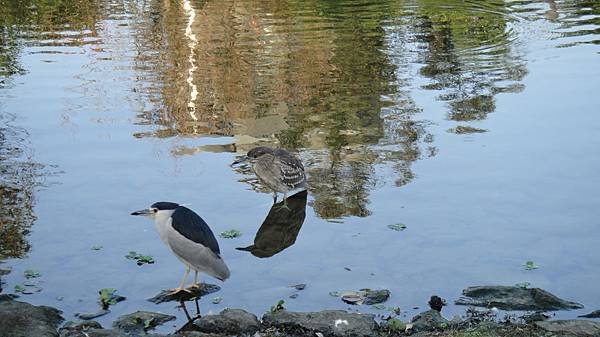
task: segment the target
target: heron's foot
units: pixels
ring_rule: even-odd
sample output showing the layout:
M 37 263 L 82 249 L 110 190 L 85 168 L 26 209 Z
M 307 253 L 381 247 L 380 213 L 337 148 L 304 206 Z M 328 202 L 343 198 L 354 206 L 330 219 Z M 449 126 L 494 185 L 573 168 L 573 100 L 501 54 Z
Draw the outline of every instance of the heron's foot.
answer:
M 188 289 L 184 288 L 173 288 L 175 289 L 170 289 L 167 295 L 172 296 L 178 295 L 182 295 L 186 293 L 189 294 L 193 294 L 193 292 Z

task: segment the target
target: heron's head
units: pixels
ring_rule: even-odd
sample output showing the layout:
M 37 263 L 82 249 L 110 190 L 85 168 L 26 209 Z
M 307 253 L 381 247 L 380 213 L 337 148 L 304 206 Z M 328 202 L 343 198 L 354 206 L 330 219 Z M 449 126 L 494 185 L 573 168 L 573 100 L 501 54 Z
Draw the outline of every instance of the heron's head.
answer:
M 245 155 L 233 162 L 231 165 L 232 166 L 243 163 L 248 162 L 254 163 L 257 159 L 266 154 L 273 154 L 274 150 L 275 149 L 268 147 L 260 146 L 252 149 Z
M 131 215 L 139 215 L 154 218 L 159 215 L 166 214 L 171 215 L 174 210 L 180 206 L 179 204 L 171 202 L 157 202 L 153 204 L 149 207 L 150 208 L 137 211 L 131 213 Z

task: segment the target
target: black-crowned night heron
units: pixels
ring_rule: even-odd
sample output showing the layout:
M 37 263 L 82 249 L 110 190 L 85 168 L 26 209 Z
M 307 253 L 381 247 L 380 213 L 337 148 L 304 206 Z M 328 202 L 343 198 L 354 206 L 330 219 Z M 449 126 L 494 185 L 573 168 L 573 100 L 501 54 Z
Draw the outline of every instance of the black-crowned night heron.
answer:
M 232 163 L 231 166 L 249 161 L 252 165 L 253 170 L 260 182 L 273 191 L 274 202 L 277 202 L 277 192 L 284 194 L 284 207 L 288 192 L 306 190 L 307 183 L 303 165 L 300 160 L 286 150 L 277 148 L 275 149 L 262 146 L 251 149 L 248 153 Z
M 147 209 L 134 212 L 130 215 L 143 215 L 154 219 L 156 228 L 161 239 L 186 266 L 184 276 L 178 288 L 173 289 L 173 293 L 185 290 L 184 286 L 191 268 L 195 271 L 193 287 L 198 287 L 198 272 L 202 272 L 223 281 L 230 277 L 230 271 L 220 255 L 219 245 L 212 231 L 203 219 L 193 211 L 181 205 L 171 202 L 156 202 Z

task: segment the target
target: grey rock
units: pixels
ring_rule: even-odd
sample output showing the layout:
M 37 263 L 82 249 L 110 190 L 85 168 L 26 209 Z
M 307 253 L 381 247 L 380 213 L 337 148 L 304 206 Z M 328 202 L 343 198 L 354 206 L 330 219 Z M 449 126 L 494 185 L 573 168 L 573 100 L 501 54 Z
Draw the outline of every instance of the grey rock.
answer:
M 60 330 L 74 330 L 81 331 L 79 330 L 99 329 L 103 329 L 103 328 L 100 323 L 99 323 L 95 321 L 67 321 Z
M 0 330 L 2 333 L 2 337 L 35 337 L 58 336 L 57 327 L 63 320 L 60 310 L 46 306 L 35 306 L 24 302 L 16 301 L 10 296 L 0 295 Z
M 596 337 L 600 336 L 600 323 L 595 322 L 587 320 L 557 320 L 553 321 L 548 321 L 536 322 L 537 326 L 549 332 L 554 333 L 558 333 L 562 336 L 585 337 Z
M 593 318 L 600 318 L 600 310 L 596 310 L 592 312 L 587 314 L 578 316 L 578 317 Z
M 169 321 L 177 319 L 175 316 L 152 312 L 142 311 L 137 311 L 133 313 L 121 316 L 112 323 L 113 328 L 129 333 L 140 333 Z
M 85 330 L 62 330 L 59 337 L 129 337 L 129 335 L 121 331 L 114 330 L 110 329 L 97 329 L 93 329 Z
M 176 301 L 185 301 L 196 298 L 204 296 L 218 291 L 221 289 L 218 285 L 202 283 L 201 282 L 200 287 L 190 287 L 183 291 L 173 294 L 171 290 L 164 290 L 152 298 L 148 299 L 148 301 L 158 304 L 165 302 Z
M 417 332 L 420 331 L 432 331 L 445 329 L 449 326 L 450 322 L 446 319 L 442 317 L 439 311 L 432 309 L 418 314 L 411 319 L 412 326 L 412 330 Z
M 282 310 L 277 312 L 265 314 L 262 319 L 265 326 L 283 330 L 290 335 L 303 336 L 319 332 L 326 336 L 354 337 L 373 336 L 377 333 L 377 325 L 374 319 L 374 315 L 368 314 L 350 313 L 340 310 L 328 310 L 317 312 L 290 312 Z
M 342 293 L 341 297 L 343 301 L 350 304 L 357 305 L 363 304 L 370 305 L 382 303 L 388 299 L 390 295 L 390 291 L 385 289 L 381 290 L 362 289 L 358 291 L 351 291 Z
M 584 307 L 581 304 L 564 300 L 540 288 L 525 288 L 514 286 L 474 286 L 463 290 L 464 296 L 455 301 L 455 304 L 488 307 L 496 307 L 503 310 L 535 310 L 546 311 L 566 309 L 579 309 Z
M 526 314 L 521 316 L 521 317 L 525 322 L 529 324 L 540 321 L 544 321 L 547 320 L 550 316 L 541 312 L 536 312 L 534 313 Z
M 260 323 L 255 315 L 252 314 L 240 309 L 225 309 L 217 315 L 211 315 L 205 316 L 198 320 L 196 324 L 201 332 L 210 333 L 222 333 L 240 335 L 238 334 L 247 335 L 252 335 L 260 329 Z
M 99 309 L 99 310 L 95 312 L 83 313 L 76 313 L 75 316 L 83 320 L 90 320 L 95 318 L 100 317 L 109 313 L 110 313 L 110 310 L 106 309 Z

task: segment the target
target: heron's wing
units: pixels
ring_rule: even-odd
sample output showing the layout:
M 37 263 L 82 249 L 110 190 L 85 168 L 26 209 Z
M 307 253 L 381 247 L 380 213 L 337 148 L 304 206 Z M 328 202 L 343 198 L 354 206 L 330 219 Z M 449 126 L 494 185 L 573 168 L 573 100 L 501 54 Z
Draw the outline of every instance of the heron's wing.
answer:
M 297 158 L 288 152 L 278 148 L 275 152 L 275 160 L 278 161 L 278 165 L 283 183 L 291 188 L 295 188 L 301 185 L 305 182 L 305 174 L 303 165 L 301 161 Z
M 207 247 L 217 255 L 220 256 L 220 250 L 214 234 L 204 220 L 195 213 L 186 207 L 179 206 L 172 215 L 172 227 L 179 233 L 188 239 Z

